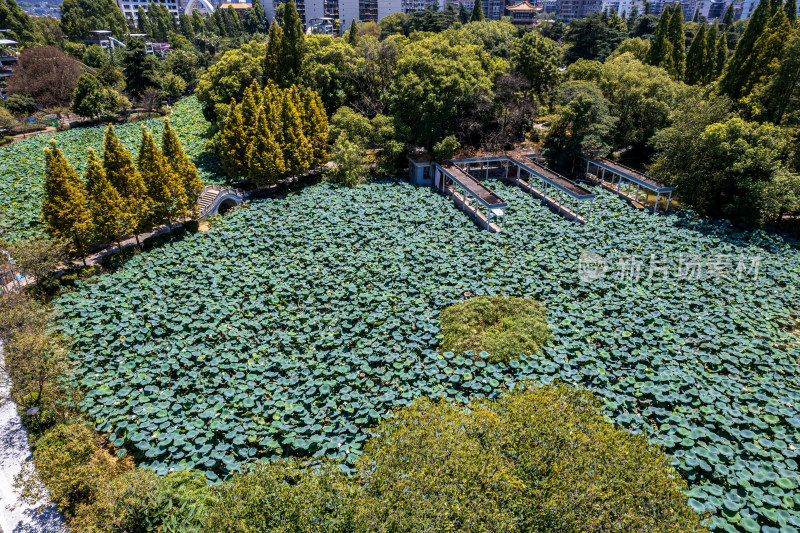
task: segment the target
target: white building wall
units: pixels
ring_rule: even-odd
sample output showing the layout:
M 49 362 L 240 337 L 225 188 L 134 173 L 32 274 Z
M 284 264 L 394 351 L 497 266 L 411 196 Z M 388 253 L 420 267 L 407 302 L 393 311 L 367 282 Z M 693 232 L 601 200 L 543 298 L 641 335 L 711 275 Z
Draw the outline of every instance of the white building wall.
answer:
M 378 0 L 378 20 L 379 20 L 389 15 L 394 13 L 403 12 L 403 0 Z M 433 4 L 436 6 L 436 3 Z
M 305 6 L 305 11 L 306 23 L 308 24 L 309 21 L 314 18 L 321 18 L 325 16 L 324 0 L 305 0 L 304 4 Z M 272 4 L 272 2 L 267 2 L 268 4 Z
M 126 18 L 138 23 L 138 7 L 141 6 L 146 13 L 150 2 L 149 0 L 115 0 L 118 6 L 121 10 Z M 177 20 L 178 15 L 183 12 L 183 2 L 189 0 L 167 0 L 158 3 L 162 3 Z M 96 28 L 99 29 L 106 29 L 104 28 Z
M 349 30 L 352 22 L 359 20 L 359 0 L 339 0 L 339 24 L 340 32 L 344 33 Z

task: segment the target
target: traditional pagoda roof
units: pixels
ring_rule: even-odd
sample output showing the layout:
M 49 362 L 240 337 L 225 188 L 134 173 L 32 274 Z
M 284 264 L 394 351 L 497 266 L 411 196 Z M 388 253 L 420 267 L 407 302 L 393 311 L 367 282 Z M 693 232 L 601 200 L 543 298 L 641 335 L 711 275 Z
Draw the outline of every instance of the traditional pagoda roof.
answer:
M 525 0 L 513 6 L 507 6 L 506 9 L 510 11 L 540 11 L 544 8 L 540 6 L 536 6 Z

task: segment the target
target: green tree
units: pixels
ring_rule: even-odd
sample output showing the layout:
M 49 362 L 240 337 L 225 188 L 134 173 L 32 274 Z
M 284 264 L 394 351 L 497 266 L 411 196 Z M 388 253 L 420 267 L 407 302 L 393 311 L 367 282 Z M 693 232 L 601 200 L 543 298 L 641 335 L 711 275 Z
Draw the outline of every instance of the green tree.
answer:
M 203 185 L 199 178 L 195 164 L 191 161 L 182 148 L 178 137 L 171 125 L 169 119 L 165 118 L 162 136 L 162 151 L 172 170 L 181 180 L 183 197 L 182 216 L 197 216 L 197 203 L 199 196 L 202 191 Z
M 132 39 L 129 43 L 128 47 L 124 53 L 122 62 L 125 76 L 127 90 L 134 96 L 141 96 L 146 89 L 158 86 L 158 79 L 160 66 L 156 57 L 146 52 L 145 45 L 141 39 Z
M 84 181 L 88 190 L 89 206 L 93 228 L 93 240 L 102 243 L 108 241 L 116 242 L 121 251 L 120 239 L 126 225 L 123 219 L 124 215 L 122 208 L 123 202 L 119 193 L 106 178 L 102 163 L 93 149 L 89 148 L 89 157 L 84 177 Z
M 407 140 L 429 146 L 455 131 L 458 121 L 467 116 L 482 99 L 491 97 L 492 69 L 490 57 L 477 46 L 467 42 L 454 29 L 425 37 L 402 48 L 390 89 L 392 113 L 399 125 L 407 132 Z
M 236 104 L 236 100 L 233 99 L 221 133 L 220 144 L 220 154 L 223 168 L 230 177 L 242 176 L 246 174 L 247 153 L 249 142 L 248 138 L 245 133 L 244 124 L 240 106 Z M 256 125 L 258 126 L 257 120 L 261 117 L 257 116 Z
M 543 153 L 558 166 L 566 168 L 577 158 L 594 152 L 604 154 L 610 150 L 609 140 L 617 120 L 609 111 L 609 104 L 602 92 L 594 83 L 586 81 L 570 81 L 564 83 L 558 90 L 554 101 L 555 105 L 552 122 L 544 141 Z
M 325 35 L 311 35 L 306 38 L 307 52 L 303 78 L 304 84 L 318 93 L 324 104 L 326 111 L 331 113 L 343 105 L 350 95 L 355 92 L 353 81 L 355 75 L 354 66 L 356 59 L 356 52 L 345 40 Z
M 789 124 L 795 126 L 800 126 L 800 32 L 796 31 L 786 45 L 786 49 L 774 75 L 770 77 L 766 85 L 758 90 L 755 96 L 759 109 L 760 118 L 771 121 L 776 124 Z
M 264 84 L 268 83 L 270 80 L 276 83 L 280 83 L 282 75 L 282 66 L 284 51 L 283 31 L 274 19 L 269 29 L 269 33 L 264 60 L 263 73 L 264 71 Z
M 355 47 L 358 42 L 358 25 L 356 20 L 352 20 L 350 27 L 347 34 L 346 41 L 348 45 Z
M 784 7 L 787 17 L 787 18 L 791 23 L 795 23 L 797 21 L 798 9 L 796 2 L 793 0 L 786 0 Z
M 139 33 L 147 34 L 152 36 L 153 30 L 151 22 L 143 6 L 139 5 L 137 8 L 137 29 Z
M 179 14 L 179 25 L 181 34 L 190 42 L 194 42 L 196 31 L 194 27 L 193 18 L 183 12 Z M 198 12 L 194 11 L 193 14 Z
M 264 57 L 267 46 L 256 42 L 251 42 L 236 49 L 225 52 L 216 63 L 212 65 L 200 79 L 195 93 L 202 105 L 205 118 L 213 122 L 221 117 L 225 117 L 232 99 L 240 101 L 246 88 L 252 84 L 254 80 L 262 80 L 264 72 Z
M 44 36 L 39 33 L 31 17 L 18 4 L 15 0 L 0 0 L 0 28 L 7 31 L 4 34 L 4 38 L 15 40 L 23 46 L 34 46 L 39 44 L 43 44 Z
M 466 24 L 469 22 L 470 14 L 466 9 L 463 2 L 459 2 L 458 19 L 462 24 Z
M 327 158 L 326 148 L 327 148 L 329 124 L 327 115 L 325 112 L 322 101 L 318 94 L 311 90 L 307 89 L 302 92 L 303 124 L 303 131 L 312 149 L 312 159 L 317 163 L 324 162 Z
M 90 242 L 92 230 L 92 222 L 85 185 L 56 144 L 55 140 L 50 140 L 50 148 L 45 149 L 46 171 L 44 186 L 44 199 L 42 205 L 42 212 L 48 234 L 56 238 L 69 239 L 72 243 L 75 251 L 80 254 L 85 265 L 85 253 Z
M 174 172 L 170 163 L 158 147 L 149 131 L 142 127 L 142 139 L 138 159 L 138 170 L 147 189 L 147 194 L 150 200 L 150 206 L 153 223 L 158 224 L 166 219 L 171 231 L 173 221 L 177 219 L 183 212 L 186 206 L 186 199 L 182 182 L 178 174 Z
M 93 75 L 89 73 L 85 73 L 79 78 L 78 83 L 73 96 L 73 102 L 71 108 L 73 112 L 81 116 L 88 117 L 98 117 L 108 111 L 108 102 L 103 87 L 97 78 Z
M 245 22 L 245 29 L 252 34 L 258 33 L 262 34 L 266 34 L 269 28 L 269 22 L 261 2 L 261 0 L 253 0 L 251 8 L 247 9 L 244 16 Z
M 737 43 L 732 56 L 728 61 L 719 83 L 718 89 L 720 93 L 725 94 L 735 101 L 744 96 L 743 89 L 752 73 L 753 63 L 759 51 L 755 47 L 756 43 L 764 32 L 769 21 L 770 15 L 769 0 L 761 0 L 752 15 L 742 36 Z
M 114 0 L 63 0 L 61 7 L 61 26 L 64 33 L 71 41 L 82 42 L 90 31 L 100 29 L 110 30 L 115 37 L 119 38 L 128 33 L 127 24 L 124 16 Z
M 626 22 L 615 15 L 611 17 L 600 13 L 595 13 L 587 17 L 571 21 L 567 28 L 562 42 L 567 46 L 563 57 L 567 63 L 571 63 L 579 59 L 604 60 L 627 38 Z
M 283 16 L 283 38 L 282 75 L 280 80 L 275 80 L 283 87 L 288 87 L 299 81 L 302 73 L 306 50 L 305 43 L 305 33 L 303 24 L 298 14 L 293 0 L 288 0 L 285 5 L 285 10 Z
M 493 57 L 498 57 L 509 60 L 512 58 L 513 51 L 518 43 L 518 29 L 512 24 L 506 21 L 488 20 L 477 22 L 472 22 L 465 25 L 461 30 L 462 33 L 468 42 L 480 46 Z M 530 33 L 539 33 L 537 32 L 527 32 Z
M 745 68 L 749 73 L 741 90 L 743 96 L 749 95 L 755 87 L 762 85 L 767 82 L 774 72 L 784 54 L 785 46 L 791 39 L 792 35 L 795 31 L 792 25 L 788 20 L 783 10 L 778 10 L 771 20 L 766 29 L 756 42 L 753 53 Z
M 669 38 L 669 25 L 671 21 L 671 11 L 667 8 L 660 15 L 654 36 L 645 61 L 648 64 L 663 68 L 670 72 L 673 68 L 672 63 L 673 59 L 672 46 L 672 42 Z
M 147 216 L 150 210 L 150 203 L 146 186 L 134 164 L 131 154 L 123 147 L 112 126 L 110 126 L 105 130 L 103 157 L 103 166 L 106 177 L 112 186 L 118 191 L 123 201 L 121 208 L 123 215 L 121 219 L 124 223 L 123 234 L 135 234 L 139 244 L 138 234 L 148 227 L 149 220 Z
M 671 53 L 672 57 L 669 66 L 666 70 L 676 79 L 683 79 L 686 64 L 685 49 L 685 34 L 683 20 L 683 12 L 679 3 L 672 10 L 672 14 L 669 20 L 668 33 L 668 37 L 671 44 Z
M 629 53 L 633 55 L 635 59 L 641 62 L 645 62 L 650 48 L 650 41 L 639 37 L 635 37 L 624 40 L 612 54 L 608 56 L 608 59 L 613 59 L 625 53 Z
M 722 23 L 726 29 L 732 27 L 735 21 L 734 3 L 730 3 L 727 7 L 724 14 Z
M 313 157 L 313 152 L 303 130 L 302 116 L 298 108 L 299 98 L 297 88 L 294 86 L 283 92 L 281 104 L 281 134 L 283 157 L 286 172 L 291 175 L 303 173 L 310 168 Z
M 266 112 L 262 109 L 257 118 L 257 126 L 255 134 L 247 150 L 246 165 L 248 179 L 258 186 L 264 186 L 276 183 L 284 173 L 288 170 L 283 158 L 281 147 L 276 141 L 268 124 Z
M 338 185 L 349 187 L 353 187 L 364 181 L 369 172 L 369 169 L 366 163 L 366 153 L 364 147 L 355 142 L 351 141 L 345 132 L 337 138 L 332 147 L 332 156 L 333 166 L 327 169 L 325 175 L 325 180 Z
M 692 42 L 687 53 L 686 59 L 685 82 L 690 85 L 702 84 L 706 81 L 707 66 L 709 61 L 707 56 L 708 44 L 706 33 L 706 24 L 701 25 Z
M 472 12 L 470 16 L 469 22 L 480 22 L 486 20 L 482 9 L 482 4 L 481 0 L 475 0 Z
M 727 39 L 724 34 L 717 39 L 716 52 L 716 60 L 714 64 L 714 77 L 719 78 L 722 74 L 727 63 L 729 49 L 728 51 Z
M 524 76 L 530 82 L 532 92 L 541 95 L 558 84 L 560 51 L 558 45 L 549 39 L 541 36 L 536 32 L 528 32 L 515 44 L 512 55 L 514 68 Z

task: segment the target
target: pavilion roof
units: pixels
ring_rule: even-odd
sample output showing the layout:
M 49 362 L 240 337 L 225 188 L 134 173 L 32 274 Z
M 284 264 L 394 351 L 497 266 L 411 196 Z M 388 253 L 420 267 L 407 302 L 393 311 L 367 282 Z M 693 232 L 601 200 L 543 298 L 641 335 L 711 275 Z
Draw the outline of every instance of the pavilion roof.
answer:
M 513 11 L 541 11 L 544 7 L 536 6 L 532 4 L 526 0 L 522 0 L 524 1 L 512 6 L 507 6 L 506 10 Z

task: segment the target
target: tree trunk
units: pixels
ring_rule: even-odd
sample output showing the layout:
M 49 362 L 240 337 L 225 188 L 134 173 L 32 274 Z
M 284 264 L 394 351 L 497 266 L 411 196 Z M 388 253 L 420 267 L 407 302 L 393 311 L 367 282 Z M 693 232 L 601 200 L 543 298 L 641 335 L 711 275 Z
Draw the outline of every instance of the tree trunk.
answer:
M 141 243 L 139 239 L 139 236 L 138 231 L 135 235 L 135 237 L 137 244 L 141 251 L 142 247 Z

